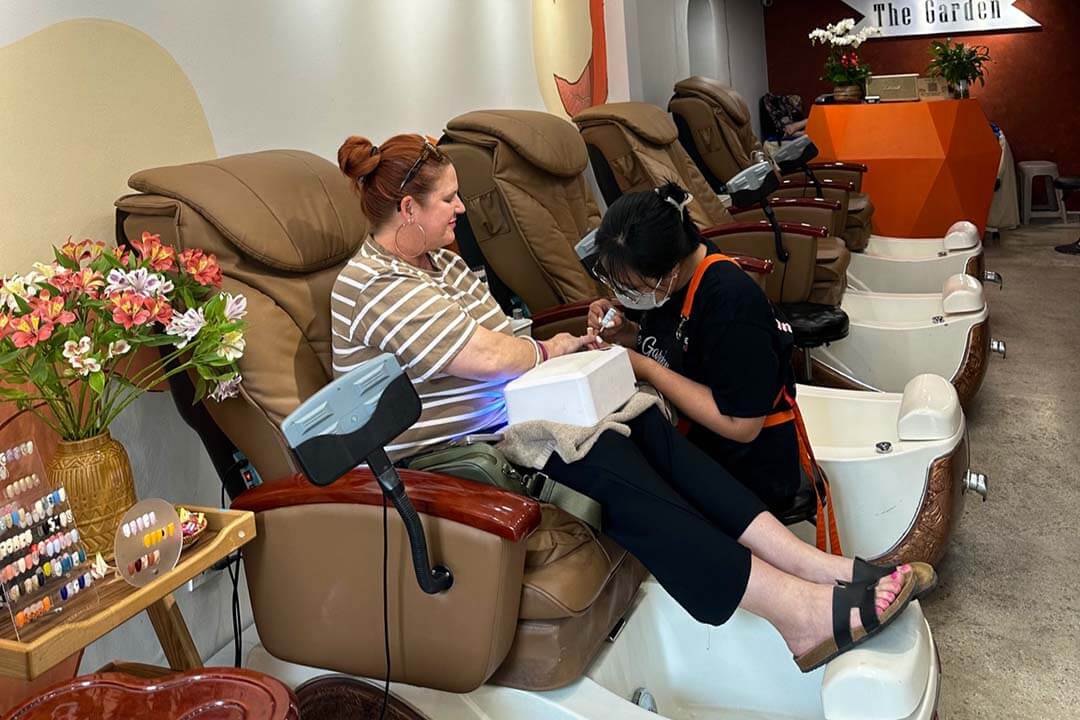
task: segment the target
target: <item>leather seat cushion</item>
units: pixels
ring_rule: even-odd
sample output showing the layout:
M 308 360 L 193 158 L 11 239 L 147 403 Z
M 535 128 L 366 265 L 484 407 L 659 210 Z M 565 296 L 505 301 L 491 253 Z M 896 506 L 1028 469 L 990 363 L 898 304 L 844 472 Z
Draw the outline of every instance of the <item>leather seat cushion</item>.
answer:
M 849 321 L 847 314 L 838 307 L 809 302 L 781 303 L 779 309 L 784 318 L 791 325 L 795 339 L 795 344 L 799 347 L 815 347 L 842 339 L 848 335 Z
M 624 553 L 621 561 L 615 568 L 600 594 L 585 613 L 557 620 L 519 620 L 511 649 L 502 664 L 489 681 L 493 684 L 533 691 L 545 691 L 565 686 L 581 677 L 618 621 L 625 616 L 648 572 L 640 562 L 631 555 Z
M 858 213 L 867 209 L 871 204 L 870 199 L 868 194 L 860 192 L 851 192 L 849 196 L 848 209 L 849 215 L 852 213 Z
M 626 551 L 605 536 L 596 534 L 589 526 L 555 506 L 543 505 L 540 525 L 528 539 L 519 618 L 525 620 L 551 620 L 577 616 L 589 610 L 626 556 Z

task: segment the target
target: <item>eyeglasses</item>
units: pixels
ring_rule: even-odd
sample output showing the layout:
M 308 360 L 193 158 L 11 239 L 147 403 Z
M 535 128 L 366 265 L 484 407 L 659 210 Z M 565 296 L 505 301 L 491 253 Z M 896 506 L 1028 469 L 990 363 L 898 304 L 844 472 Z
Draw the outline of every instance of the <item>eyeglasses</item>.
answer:
M 399 186 L 399 192 L 403 191 L 406 185 L 414 179 L 425 161 L 431 157 L 441 157 L 441 154 L 431 138 L 425 138 L 421 153 L 417 159 L 406 174 L 403 180 Z
M 668 288 L 665 294 L 665 298 L 669 297 L 673 288 L 678 275 L 677 267 L 670 276 L 666 275 L 658 279 L 651 290 L 644 291 L 621 287 L 607 278 L 597 263 L 593 268 L 593 276 L 600 282 L 609 288 L 621 299 L 626 300 L 635 305 L 640 303 L 651 294 L 654 304 L 657 300 L 656 294 L 666 278 L 670 277 Z

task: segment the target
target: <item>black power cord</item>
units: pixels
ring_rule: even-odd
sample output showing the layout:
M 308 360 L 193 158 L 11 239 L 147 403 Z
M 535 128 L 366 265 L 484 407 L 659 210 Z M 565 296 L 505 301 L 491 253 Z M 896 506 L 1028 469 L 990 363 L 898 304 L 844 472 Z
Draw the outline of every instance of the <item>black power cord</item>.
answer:
M 382 573 L 383 597 L 383 614 L 384 646 L 386 673 L 382 705 L 379 718 L 385 720 L 389 699 L 391 668 L 391 662 L 389 636 L 388 599 L 388 507 L 386 495 L 384 493 L 383 498 L 383 569 Z
M 242 630 L 242 621 L 239 597 L 239 581 L 241 570 L 242 548 L 213 565 L 211 569 L 218 570 L 224 568 L 228 573 L 232 584 L 231 605 L 232 622 L 234 645 L 234 667 L 241 668 Z M 226 486 L 223 481 L 221 491 L 220 504 L 223 509 L 227 507 L 225 501 Z M 236 462 L 233 468 L 237 468 L 242 464 L 246 462 L 245 458 Z

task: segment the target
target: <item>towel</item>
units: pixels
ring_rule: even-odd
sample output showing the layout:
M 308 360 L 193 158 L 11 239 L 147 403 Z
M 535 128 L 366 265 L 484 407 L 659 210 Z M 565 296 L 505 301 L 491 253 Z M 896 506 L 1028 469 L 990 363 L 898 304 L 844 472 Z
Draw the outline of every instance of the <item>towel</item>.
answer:
M 515 465 L 542 470 L 554 452 L 566 463 L 573 463 L 583 458 L 591 449 L 600 435 L 609 430 L 628 437 L 631 431 L 627 423 L 654 406 L 659 406 L 666 412 L 665 402 L 652 387 L 642 387 L 618 410 L 610 414 L 594 426 L 578 426 L 543 420 L 524 422 L 509 426 L 502 431 L 503 440 L 495 446 Z

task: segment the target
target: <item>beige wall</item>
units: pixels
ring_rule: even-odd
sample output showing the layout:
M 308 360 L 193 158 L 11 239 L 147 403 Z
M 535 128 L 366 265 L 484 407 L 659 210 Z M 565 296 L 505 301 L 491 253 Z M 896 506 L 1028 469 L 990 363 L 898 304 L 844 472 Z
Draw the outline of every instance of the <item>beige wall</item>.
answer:
M 51 261 L 50 245 L 62 243 L 69 235 L 112 240 L 113 229 L 112 201 L 126 190 L 127 177 L 141 168 L 215 157 L 214 144 L 199 99 L 183 71 L 163 48 L 143 33 L 120 23 L 90 19 L 58 23 L 0 49 L 0 128 L 4 161 L 0 163 L 0 194 L 4 207 L 0 214 L 0 275 L 27 271 L 33 261 Z

